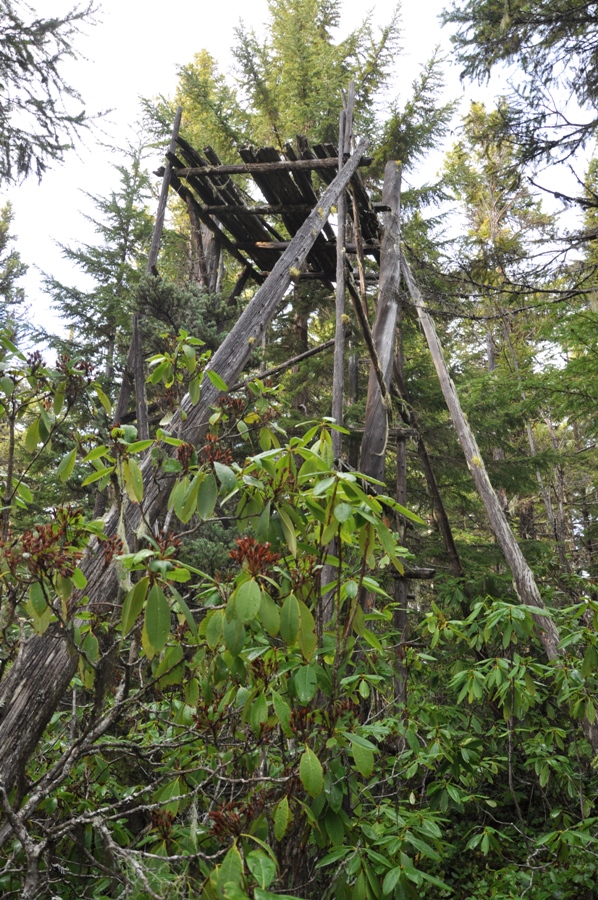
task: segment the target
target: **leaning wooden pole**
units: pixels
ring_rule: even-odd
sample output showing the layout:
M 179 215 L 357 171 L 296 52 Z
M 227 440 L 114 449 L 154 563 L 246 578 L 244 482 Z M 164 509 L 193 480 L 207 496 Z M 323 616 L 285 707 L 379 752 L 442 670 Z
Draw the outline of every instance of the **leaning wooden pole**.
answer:
M 535 609 L 545 608 L 533 574 L 516 540 L 487 473 L 479 448 L 471 428 L 464 414 L 453 382 L 449 374 L 435 326 L 406 260 L 403 255 L 401 265 L 406 284 L 417 312 L 437 373 L 445 400 L 468 466 L 479 494 L 485 507 L 492 530 L 510 568 L 515 588 L 522 602 Z M 552 619 L 540 613 L 532 612 L 535 629 L 549 660 L 554 660 L 561 655 L 559 633 Z M 584 719 L 584 730 L 594 751 L 598 753 L 598 725 Z
M 12 790 L 65 693 L 76 670 L 78 659 L 67 629 L 52 625 L 43 636 L 35 636 L 28 640 L 19 656 L 0 683 L 0 777 L 7 791 Z M 292 279 L 299 276 L 301 268 L 341 192 L 345 190 L 368 145 L 364 139 L 326 191 L 278 261 L 268 278 L 258 290 L 210 362 L 210 367 L 228 384 L 235 383 L 277 309 L 281 306 Z M 144 527 L 153 527 L 165 509 L 174 478 L 156 467 L 148 454 L 141 465 L 144 482 L 144 499 L 142 504 L 128 504 L 124 520 L 125 535 L 131 542 Z M 88 608 L 106 611 L 118 602 L 119 582 L 114 564 L 106 565 L 100 542 L 94 541 L 80 565 L 87 579 L 85 593 L 89 600 Z M 200 400 L 195 406 L 186 396 L 170 428 L 189 443 L 199 444 L 209 426 L 210 409 L 222 393 L 206 378 Z M 120 515 L 114 506 L 105 518 L 104 534 L 108 537 L 118 534 Z

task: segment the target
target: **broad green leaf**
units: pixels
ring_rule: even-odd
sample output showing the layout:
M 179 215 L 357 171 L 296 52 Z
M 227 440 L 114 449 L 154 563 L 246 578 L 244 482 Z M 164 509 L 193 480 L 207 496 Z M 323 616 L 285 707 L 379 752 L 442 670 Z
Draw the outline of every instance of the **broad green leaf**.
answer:
M 229 622 L 225 620 L 223 624 L 223 631 L 224 641 L 229 652 L 234 656 L 238 656 L 241 652 L 245 642 L 246 632 L 243 624 L 238 617 Z
M 286 542 L 290 552 L 293 557 L 296 557 L 297 553 L 297 542 L 295 529 L 290 517 L 287 513 L 279 508 L 278 512 Z
M 294 644 L 297 639 L 300 623 L 300 611 L 299 604 L 294 594 L 290 594 L 285 600 L 283 604 L 280 616 L 280 634 L 284 641 L 289 645 Z
M 252 578 L 239 586 L 235 592 L 235 603 L 237 615 L 244 624 L 251 622 L 257 616 L 261 603 L 261 592 L 258 583 Z
M 272 859 L 264 853 L 260 851 L 251 851 L 246 857 L 246 862 L 250 871 L 261 888 L 268 888 L 276 876 L 276 865 Z
M 42 616 L 45 612 L 47 608 L 47 604 L 44 592 L 40 583 L 36 581 L 31 584 L 29 588 L 29 598 L 32 608 L 38 616 Z
M 18 496 L 22 498 L 26 503 L 33 503 L 33 495 L 31 491 L 27 485 L 21 480 L 17 485 L 16 491 Z
M 236 882 L 227 882 L 218 886 L 225 900 L 251 900 L 245 892 Z M 210 896 L 204 888 L 204 890 L 201 896 L 207 899 Z
M 87 578 L 78 566 L 73 572 L 72 579 L 74 585 L 78 590 L 82 590 L 86 587 L 87 583 Z
M 123 461 L 123 474 L 127 493 L 131 501 L 135 503 L 143 501 L 143 478 L 138 464 L 136 460 L 130 458 Z
M 329 809 L 326 813 L 324 820 L 324 825 L 333 846 L 339 846 L 344 843 L 345 833 L 341 818 L 338 814 Z
M 82 486 L 86 486 L 90 484 L 94 483 L 98 481 L 104 477 L 109 475 L 113 473 L 115 469 L 115 466 L 110 466 L 101 468 L 95 471 L 91 474 L 82 482 Z
M 188 479 L 185 475 L 181 480 L 175 483 L 169 497 L 168 506 L 169 509 L 173 509 L 178 518 L 181 519 L 183 502 L 189 485 Z
M 127 448 L 127 453 L 137 453 L 142 452 L 150 448 L 155 442 L 151 439 L 145 439 L 143 440 L 135 441 L 129 444 Z
M 161 688 L 174 684 L 181 684 L 185 673 L 184 655 L 183 648 L 178 643 L 167 648 L 163 657 L 154 673 L 154 677 L 160 680 L 158 682 Z
M 185 491 L 178 511 L 175 505 L 175 510 L 180 520 L 185 524 L 188 522 L 196 511 L 199 491 L 205 476 L 203 472 L 198 472 L 192 480 L 189 486 Z
M 249 721 L 254 734 L 259 734 L 261 729 L 260 726 L 266 722 L 268 717 L 268 705 L 267 700 L 264 694 L 260 694 L 252 701 L 249 711 Z
M 200 486 L 197 501 L 197 512 L 201 519 L 205 520 L 211 517 L 218 497 L 218 491 L 215 478 L 210 472 L 204 478 Z
M 317 688 L 317 677 L 314 669 L 310 666 L 302 666 L 296 672 L 294 678 L 294 684 L 298 699 L 303 703 L 307 703 L 312 700 L 315 695 Z
M 374 767 L 374 755 L 373 751 L 365 748 L 358 744 L 352 743 L 351 747 L 351 751 L 357 770 L 365 777 L 369 777 L 372 775 Z
M 292 737 L 293 733 L 290 727 L 291 713 L 291 708 L 281 695 L 272 688 L 271 694 L 274 710 L 283 732 L 288 737 Z
M 96 663 L 99 658 L 99 644 L 97 639 L 92 632 L 88 632 L 82 644 L 81 649 L 91 663 Z
M 102 457 L 108 454 L 109 450 L 106 445 L 102 445 L 93 449 L 83 458 L 82 462 L 84 463 L 92 461 Z
M 272 638 L 278 634 L 280 626 L 280 609 L 270 595 L 266 592 L 262 590 L 259 612 L 259 618 L 266 631 Z
M 101 404 L 108 415 L 111 413 L 112 407 L 110 400 L 104 392 L 97 383 L 94 383 L 93 387 L 98 398 Z
M 220 867 L 219 876 L 219 884 L 223 885 L 228 882 L 238 883 L 242 880 L 243 864 L 241 856 L 237 848 L 234 844 L 225 856 Z
M 359 735 L 344 731 L 346 732 L 342 732 L 345 738 L 346 738 L 353 744 L 360 746 L 365 749 L 375 752 L 378 750 L 375 744 Z
M 57 468 L 57 475 L 64 484 L 71 475 L 75 465 L 77 453 L 77 448 L 75 447 L 62 458 Z
M 216 461 L 213 463 L 216 475 L 226 493 L 229 493 L 235 489 L 237 485 L 237 480 L 234 471 L 228 466 Z
M 213 370 L 209 369 L 204 372 L 216 388 L 222 391 L 228 391 L 228 387 L 226 383 L 219 374 Z
M 7 376 L 2 376 L 0 379 L 0 387 L 4 393 L 6 397 L 10 397 L 13 393 L 15 388 L 15 381 L 11 378 Z M 63 397 L 64 395 L 64 389 L 63 391 Z
M 212 650 L 216 648 L 223 637 L 224 610 L 216 610 L 208 614 L 209 616 L 205 634 L 208 645 Z
M 127 635 L 135 623 L 140 613 L 148 591 L 150 577 L 146 576 L 140 579 L 128 593 L 123 604 L 122 615 L 122 625 L 123 635 Z
M 275 808 L 273 817 L 274 825 L 274 835 L 277 841 L 281 841 L 285 834 L 291 818 L 291 812 L 289 806 L 288 799 L 285 795 Z
M 40 434 L 39 429 L 40 423 L 40 419 L 36 418 L 28 427 L 25 437 L 25 447 L 30 453 L 35 451 L 40 440 Z
M 309 795 L 315 798 L 320 794 L 323 788 L 323 771 L 320 761 L 312 750 L 307 745 L 305 750 L 301 757 L 299 771 L 300 778 L 303 786 Z
M 66 386 L 64 382 L 61 382 L 58 386 L 55 392 L 53 400 L 53 411 L 56 416 L 60 415 L 63 407 L 65 395 Z
M 301 900 L 294 895 L 290 895 L 286 893 L 282 894 L 277 894 L 255 886 L 254 891 L 254 900 Z
M 343 502 L 337 505 L 334 509 L 334 516 L 338 522 L 343 523 L 347 521 L 351 516 L 353 512 L 353 508 L 348 504 Z
M 160 585 L 154 584 L 149 593 L 146 604 L 144 624 L 144 632 L 148 643 L 154 654 L 159 653 L 167 641 L 170 631 L 170 608 Z
M 189 382 L 188 388 L 189 392 L 189 396 L 191 401 L 194 406 L 199 402 L 201 389 L 202 378 L 202 374 L 196 374 Z
M 399 866 L 388 870 L 384 879 L 382 887 L 383 894 L 388 895 L 392 894 L 403 874 L 403 866 Z

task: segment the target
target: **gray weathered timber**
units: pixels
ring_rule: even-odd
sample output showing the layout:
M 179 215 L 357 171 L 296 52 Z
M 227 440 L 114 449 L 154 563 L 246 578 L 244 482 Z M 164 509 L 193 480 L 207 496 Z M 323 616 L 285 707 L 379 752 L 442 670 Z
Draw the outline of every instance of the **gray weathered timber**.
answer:
M 147 274 L 153 274 L 157 261 L 161 240 L 172 172 L 172 165 L 168 159 L 165 167 L 161 190 L 147 263 Z M 173 127 L 168 154 L 174 154 L 176 150 L 178 133 L 179 133 L 182 115 L 182 107 L 178 106 Z
M 149 435 L 143 361 L 143 354 L 138 313 L 132 316 L 132 336 L 120 390 L 113 418 L 113 424 L 119 423 L 127 411 L 132 389 L 135 388 L 135 400 L 137 424 L 140 439 L 145 439 Z M 146 268 L 147 274 L 154 275 L 161 239 L 172 171 L 172 165 L 168 162 L 164 169 L 161 190 Z M 175 118 L 168 152 L 174 152 L 182 115 L 182 109 L 179 105 Z
M 413 277 L 409 266 L 403 255 L 401 264 L 405 280 L 420 321 L 432 358 L 449 412 L 469 469 L 487 514 L 493 532 L 511 571 L 515 588 L 522 603 L 533 608 L 544 609 L 544 604 L 533 574 L 515 538 L 486 470 L 476 439 L 464 414 L 453 382 L 449 374 L 435 326 Z M 559 633 L 551 617 L 536 613 L 531 613 L 536 632 L 549 660 L 556 660 L 561 654 Z M 598 724 L 584 720 L 583 727 L 594 751 L 598 753 Z
M 332 402 L 332 417 L 339 426 L 343 426 L 344 368 L 345 336 L 345 245 L 346 207 L 346 194 L 343 190 L 338 198 L 337 209 L 336 270 L 335 325 L 335 341 L 333 371 Z M 345 130 L 351 131 L 352 126 L 343 110 L 340 115 L 339 126 L 339 154 L 345 146 Z M 332 445 L 335 458 L 340 459 L 342 451 L 342 432 L 332 431 Z
M 0 683 L 0 776 L 8 792 L 15 786 L 52 715 L 66 691 L 77 666 L 77 658 L 69 643 L 69 635 L 62 629 L 54 628 L 41 637 L 35 636 L 25 643 L 19 656 Z M 340 193 L 345 189 L 367 146 L 364 140 L 322 196 L 317 206 L 305 221 L 265 282 L 258 290 L 210 362 L 210 367 L 230 385 L 235 382 L 274 314 L 283 301 L 287 289 L 303 264 Z M 172 477 L 156 471 L 148 454 L 142 463 L 145 491 L 143 506 L 128 504 L 124 521 L 125 535 L 131 546 L 143 520 L 150 527 L 158 521 L 172 486 Z M 119 583 L 114 565 L 106 566 L 101 546 L 94 540 L 81 565 L 87 579 L 86 593 L 92 609 L 107 613 L 119 602 Z M 187 396 L 182 402 L 182 412 L 173 421 L 170 429 L 190 443 L 198 443 L 207 431 L 211 406 L 216 402 L 221 392 L 206 378 L 200 400 L 195 407 Z M 119 531 L 119 512 L 114 506 L 105 517 L 105 532 L 109 537 Z
M 401 167 L 399 162 L 389 161 L 386 165 L 382 200 L 391 210 L 384 214 L 384 225 L 381 249 L 380 280 L 379 296 L 373 330 L 373 339 L 386 387 L 390 385 L 392 375 L 400 282 L 400 209 Z M 386 448 L 388 436 L 388 411 L 375 372 L 371 368 L 369 377 L 363 438 L 361 450 L 360 471 L 383 481 Z
M 284 160 L 268 162 L 258 162 L 224 165 L 217 165 L 197 167 L 179 167 L 175 170 L 178 177 L 185 177 L 189 175 L 199 176 L 244 174 L 266 174 L 279 171 L 310 170 L 322 170 L 332 168 L 338 168 L 340 160 L 336 157 L 328 157 L 323 159 L 312 159 Z M 371 158 L 361 157 L 359 166 L 370 166 Z

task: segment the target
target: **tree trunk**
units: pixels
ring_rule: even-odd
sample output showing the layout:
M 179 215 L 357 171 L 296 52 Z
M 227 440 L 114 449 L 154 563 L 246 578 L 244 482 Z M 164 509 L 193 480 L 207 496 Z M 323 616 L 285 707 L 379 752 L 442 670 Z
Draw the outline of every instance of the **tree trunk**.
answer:
M 409 266 L 403 256 L 402 267 L 406 283 L 415 306 L 437 373 L 444 397 L 476 487 L 483 502 L 493 531 L 511 571 L 515 588 L 522 602 L 530 607 L 543 609 L 544 605 L 533 574 L 518 545 L 489 478 L 475 438 L 464 414 L 454 385 L 448 371 L 434 323 L 427 311 L 423 298 L 415 283 Z M 552 619 L 537 613 L 531 613 L 537 634 L 550 661 L 554 660 L 561 655 L 559 634 Z M 594 751 L 598 753 L 598 725 L 584 718 L 583 727 Z
M 77 666 L 77 658 L 65 630 L 54 627 L 40 637 L 34 637 L 22 645 L 19 656 L 0 684 L 0 776 L 7 791 L 12 790 L 66 690 Z M 221 376 L 228 385 L 235 382 L 277 309 L 281 305 L 292 278 L 298 273 L 329 215 L 331 208 L 355 171 L 367 146 L 364 140 L 322 196 L 317 206 L 303 224 L 265 282 L 258 290 L 210 362 L 210 368 Z M 153 526 L 164 508 L 174 479 L 154 468 L 148 454 L 142 464 L 145 492 L 142 506 L 129 504 L 123 518 L 114 506 L 106 516 L 104 533 L 108 536 L 118 534 L 132 544 L 143 522 Z M 92 608 L 101 614 L 111 609 L 118 599 L 119 583 L 114 565 L 106 566 L 100 543 L 94 539 L 81 566 L 87 578 L 86 595 Z M 216 402 L 221 393 L 206 377 L 200 401 L 195 406 L 185 397 L 170 428 L 189 443 L 198 444 L 207 431 L 210 407 Z

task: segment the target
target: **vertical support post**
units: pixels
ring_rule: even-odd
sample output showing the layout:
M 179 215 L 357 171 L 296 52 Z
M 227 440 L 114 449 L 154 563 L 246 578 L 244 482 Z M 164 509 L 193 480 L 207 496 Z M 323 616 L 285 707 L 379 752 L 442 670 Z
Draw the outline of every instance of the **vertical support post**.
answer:
M 373 339 L 380 365 L 384 384 L 388 388 L 392 377 L 400 279 L 400 209 L 401 167 L 398 161 L 389 161 L 386 165 L 382 200 L 390 211 L 385 214 L 381 251 L 379 295 L 373 331 Z M 383 481 L 388 429 L 388 409 L 380 390 L 376 373 L 371 365 L 370 370 L 360 465 L 361 472 Z
M 337 205 L 337 245 L 336 268 L 336 310 L 332 416 L 338 425 L 343 425 L 344 371 L 345 339 L 345 300 L 346 288 L 345 275 L 347 194 L 344 190 L 339 197 Z M 351 152 L 353 125 L 353 114 L 355 99 L 355 83 L 350 81 L 346 102 L 339 118 L 339 140 L 338 144 L 339 172 Z M 334 456 L 339 459 L 342 452 L 342 433 L 333 431 L 332 439 Z
M 333 377 L 332 415 L 337 425 L 343 425 L 344 371 L 345 329 L 345 239 L 346 209 L 345 190 L 338 197 L 337 210 L 336 266 L 336 306 L 334 360 Z M 351 129 L 344 110 L 340 112 L 339 129 L 339 167 L 342 168 L 345 131 Z M 340 459 L 342 451 L 342 434 L 337 431 L 332 431 L 332 443 L 335 459 Z
M 407 638 L 408 619 L 407 598 L 408 589 L 407 580 L 403 577 L 396 577 L 394 587 L 394 598 L 396 606 L 393 613 L 393 624 L 398 634 L 398 642 L 394 686 L 395 701 L 399 707 L 405 707 L 407 700 L 407 670 L 405 664 L 405 642 Z M 407 474 L 406 435 L 398 433 L 396 443 L 396 499 L 398 503 L 405 507 L 407 503 Z M 394 365 L 402 383 L 404 379 L 404 358 L 402 325 L 403 321 L 403 304 L 399 294 L 397 308 L 397 345 Z M 397 514 L 397 527 L 400 543 L 404 545 L 405 535 L 405 527 L 403 519 Z
M 182 107 L 179 106 L 176 112 L 162 184 L 154 228 L 148 258 L 146 270 L 148 274 L 157 274 L 155 269 L 156 265 L 161 241 L 172 171 L 172 164 L 170 160 L 176 151 L 177 140 L 180 128 L 182 113 Z
M 139 439 L 147 439 L 149 435 L 149 424 L 148 420 L 142 345 L 139 313 L 135 313 L 132 318 L 132 336 L 120 390 L 113 419 L 113 424 L 119 423 L 127 410 L 132 390 L 134 386 L 137 426 Z M 156 265 L 163 228 L 169 188 L 173 165 L 168 161 L 165 168 L 154 229 L 152 236 L 146 269 L 147 274 L 157 275 Z M 179 105 L 175 118 L 169 148 L 171 154 L 175 153 L 182 113 L 182 109 Z

